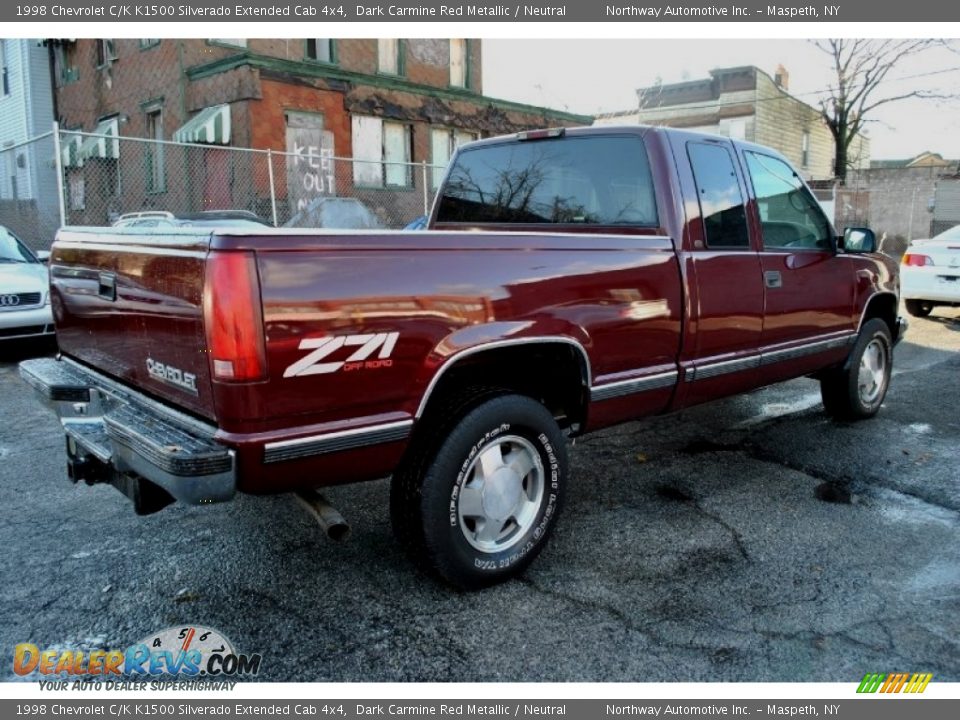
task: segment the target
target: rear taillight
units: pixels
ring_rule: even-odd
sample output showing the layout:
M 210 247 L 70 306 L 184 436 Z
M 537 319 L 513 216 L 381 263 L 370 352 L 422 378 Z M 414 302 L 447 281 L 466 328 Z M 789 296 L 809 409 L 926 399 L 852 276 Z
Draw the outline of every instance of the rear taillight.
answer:
M 263 380 L 266 376 L 265 347 L 259 281 L 254 253 L 250 252 L 213 252 L 208 255 L 204 293 L 204 318 L 212 375 L 215 380 L 241 382 Z
M 932 258 L 926 255 L 908 253 L 903 256 L 902 264 L 906 266 L 933 266 L 934 264 Z

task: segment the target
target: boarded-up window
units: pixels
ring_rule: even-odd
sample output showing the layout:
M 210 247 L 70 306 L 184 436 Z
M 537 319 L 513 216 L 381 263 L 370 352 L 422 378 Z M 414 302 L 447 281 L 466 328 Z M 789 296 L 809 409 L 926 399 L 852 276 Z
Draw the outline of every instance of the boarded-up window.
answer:
M 411 185 L 410 153 L 411 143 L 411 128 L 407 124 L 384 121 L 380 118 L 360 116 L 353 116 L 353 129 L 354 183 L 359 186 L 376 187 L 407 187 Z
M 384 159 L 391 163 L 385 166 L 385 178 L 387 186 L 409 186 L 409 165 L 410 160 L 409 151 L 410 146 L 409 137 L 409 126 L 395 123 L 384 123 Z
M 382 121 L 378 118 L 358 116 L 354 116 L 352 121 L 353 125 L 352 138 L 354 162 L 354 184 L 364 186 L 380 186 L 382 182 L 382 168 L 380 164 L 382 157 Z
M 399 49 L 399 43 L 398 39 L 382 38 L 378 40 L 378 70 L 380 73 L 396 75 L 400 74 Z
M 291 215 L 308 208 L 320 198 L 337 195 L 333 159 L 335 147 L 333 133 L 325 130 L 323 115 L 318 113 L 287 111 L 285 115 L 286 121 L 286 146 L 288 154 L 286 165 L 287 196 Z
M 454 130 L 443 128 L 436 128 L 431 130 L 431 186 L 433 190 L 439 186 L 454 149 L 465 143 L 478 139 L 478 133 L 460 130 Z
M 454 87 L 467 87 L 467 41 L 464 39 L 450 39 L 450 85 Z

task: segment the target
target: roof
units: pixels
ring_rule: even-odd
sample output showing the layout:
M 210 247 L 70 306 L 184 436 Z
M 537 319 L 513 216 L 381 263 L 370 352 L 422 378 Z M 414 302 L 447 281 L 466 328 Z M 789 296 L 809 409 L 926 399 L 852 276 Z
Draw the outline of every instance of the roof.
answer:
M 911 158 L 903 159 L 871 160 L 870 169 L 890 169 L 924 167 L 944 167 L 957 166 L 960 161 L 944 159 L 940 154 L 929 151 L 925 151 Z
M 401 77 L 361 73 L 334 66 L 272 57 L 246 52 L 187 68 L 186 75 L 191 81 L 220 74 L 244 66 L 260 70 L 271 70 L 292 76 L 324 78 L 349 82 L 359 86 L 373 86 L 451 101 L 465 101 L 481 106 L 491 106 L 498 109 L 540 115 L 550 119 L 587 125 L 593 121 L 593 116 L 576 114 L 568 112 L 480 95 L 468 89 L 437 87 L 414 82 Z

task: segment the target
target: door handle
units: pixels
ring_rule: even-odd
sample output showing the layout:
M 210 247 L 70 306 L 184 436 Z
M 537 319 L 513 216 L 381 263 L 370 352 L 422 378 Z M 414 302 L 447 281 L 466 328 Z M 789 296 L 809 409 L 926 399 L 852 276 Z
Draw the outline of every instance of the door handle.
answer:
M 100 272 L 98 275 L 98 296 L 104 299 L 115 301 L 117 296 L 116 289 L 116 275 L 111 272 Z
M 773 289 L 782 287 L 782 277 L 780 271 L 764 271 L 764 281 L 767 288 Z

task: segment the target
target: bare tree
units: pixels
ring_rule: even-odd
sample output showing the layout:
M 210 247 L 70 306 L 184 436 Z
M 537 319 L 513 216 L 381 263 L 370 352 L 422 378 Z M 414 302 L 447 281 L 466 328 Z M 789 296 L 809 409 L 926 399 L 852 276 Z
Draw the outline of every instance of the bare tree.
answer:
M 930 39 L 877 40 L 873 39 L 828 39 L 813 41 L 814 45 L 830 56 L 835 76 L 829 87 L 829 96 L 820 102 L 821 114 L 835 140 L 834 174 L 839 180 L 845 181 L 849 164 L 848 160 L 851 146 L 867 121 L 871 112 L 882 105 L 910 98 L 945 98 L 950 96 L 923 89 L 886 92 L 890 74 L 904 59 L 939 48 L 953 49 L 944 40 Z

